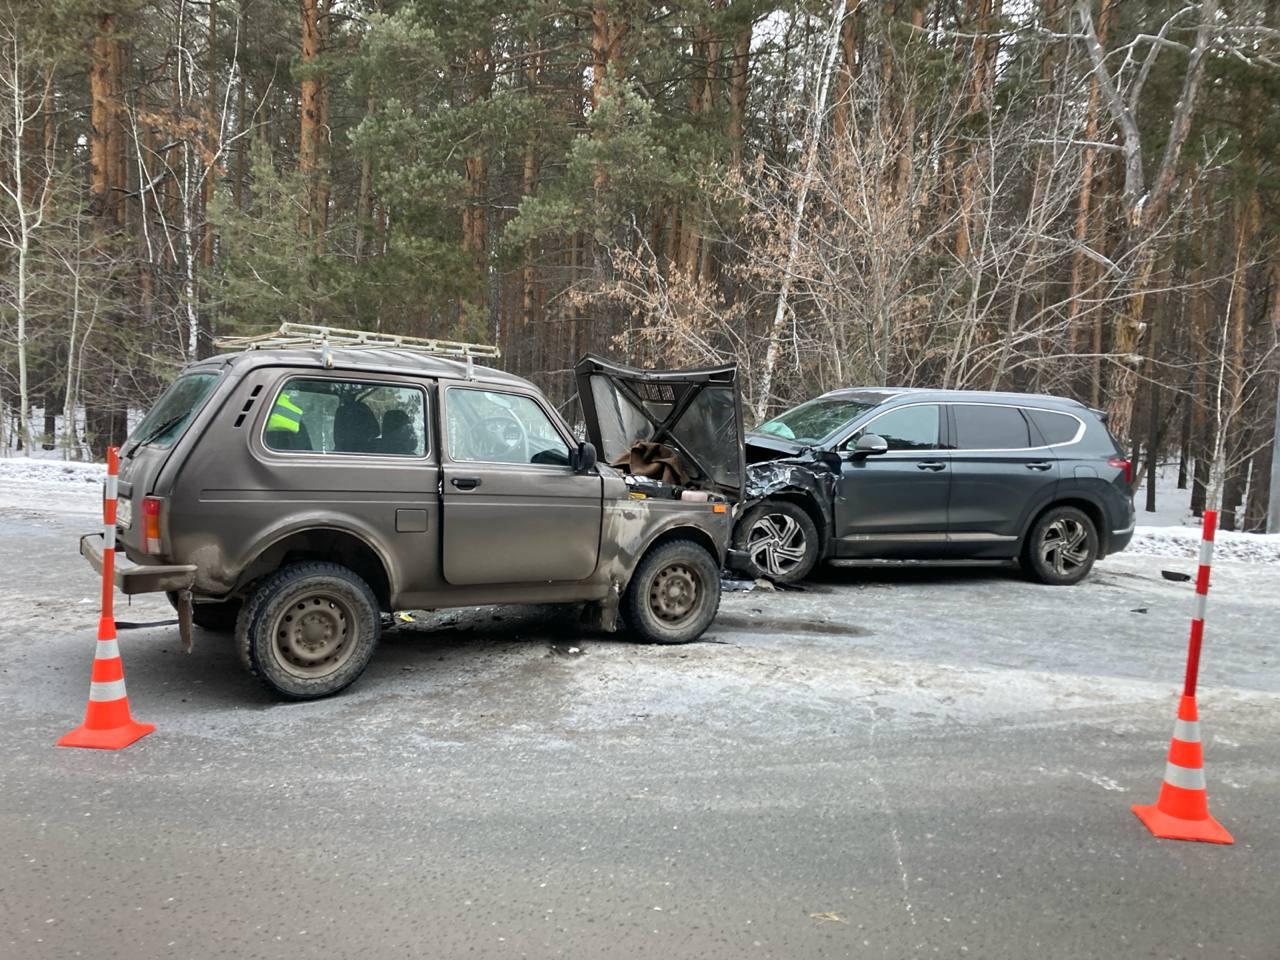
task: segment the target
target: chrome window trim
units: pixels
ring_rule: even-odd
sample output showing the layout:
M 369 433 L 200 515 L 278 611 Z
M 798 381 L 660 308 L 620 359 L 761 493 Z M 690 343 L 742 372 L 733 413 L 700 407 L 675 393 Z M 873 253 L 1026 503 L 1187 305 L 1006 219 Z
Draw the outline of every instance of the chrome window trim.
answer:
M 928 400 L 897 405 L 874 414 L 866 423 L 852 431 L 840 441 L 834 445 L 836 450 L 843 450 L 854 436 L 863 432 L 879 419 L 888 414 L 899 410 L 917 406 L 934 406 L 939 408 L 939 435 L 942 431 L 941 410 L 944 401 L 934 400 Z M 942 454 L 951 454 L 951 450 L 944 448 L 934 448 L 918 450 L 888 450 L 883 454 L 876 455 L 876 459 L 881 459 L 885 457 L 895 455 L 912 457 Z
M 268 411 L 265 416 L 259 413 L 261 424 L 257 439 L 259 445 L 268 455 L 308 459 L 321 458 L 327 462 L 335 458 L 348 458 L 382 460 L 399 463 L 412 462 L 416 463 L 432 461 L 432 457 L 429 396 L 425 386 L 419 383 L 358 377 L 330 376 L 294 373 L 286 377 L 272 395 L 270 404 L 261 409 Z M 422 395 L 423 411 L 424 452 L 420 455 L 393 454 L 376 452 L 305 450 L 283 450 L 271 447 L 265 443 L 266 426 L 270 419 L 270 414 L 287 386 L 295 380 L 311 380 L 376 385 L 417 391 Z
M 1072 439 L 1054 444 L 1045 444 L 1021 447 L 995 448 L 966 448 L 956 447 L 950 452 L 963 454 L 1002 453 L 1043 450 L 1073 445 L 1082 439 L 1087 427 L 1083 420 L 1074 414 L 1064 411 L 1031 404 L 1013 403 L 1001 401 L 956 400 L 958 401 L 941 401 L 952 406 L 976 406 L 1001 407 L 1018 410 L 1034 410 L 1066 416 L 1076 420 L 1078 428 Z M 1029 429 L 1035 426 L 1029 423 Z
M 553 430 L 565 444 L 568 455 L 572 458 L 576 443 L 568 441 L 556 421 L 537 396 L 517 390 L 497 389 L 477 384 L 449 383 L 444 385 L 443 391 L 445 395 L 442 405 L 443 418 L 441 422 L 442 434 L 442 460 L 446 460 L 451 464 L 462 466 L 476 464 L 561 471 L 573 469 L 572 464 L 545 464 L 491 460 L 456 460 L 449 449 L 447 420 L 448 412 L 448 403 L 447 394 L 454 390 L 465 390 L 521 397 L 531 400 L 534 404 L 546 417 Z

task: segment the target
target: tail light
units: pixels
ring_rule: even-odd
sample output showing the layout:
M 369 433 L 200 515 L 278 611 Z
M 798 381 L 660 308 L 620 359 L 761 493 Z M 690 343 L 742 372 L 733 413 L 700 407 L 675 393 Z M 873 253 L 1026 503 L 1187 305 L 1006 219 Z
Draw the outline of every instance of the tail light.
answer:
M 160 525 L 162 499 L 153 497 L 144 497 L 143 502 L 143 515 L 142 544 L 144 552 L 149 555 L 159 555 L 162 551 Z
M 1109 466 L 1120 469 L 1123 469 L 1126 485 L 1132 485 L 1132 460 L 1119 456 L 1113 456 L 1107 461 Z

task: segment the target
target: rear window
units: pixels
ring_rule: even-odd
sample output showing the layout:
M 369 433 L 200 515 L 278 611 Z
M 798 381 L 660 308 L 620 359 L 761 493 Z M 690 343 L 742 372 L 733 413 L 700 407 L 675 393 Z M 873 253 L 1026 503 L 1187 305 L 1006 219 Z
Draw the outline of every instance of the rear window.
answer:
M 127 442 L 129 446 L 149 445 L 164 449 L 172 446 L 181 435 L 190 421 L 204 404 L 220 376 L 219 372 L 200 372 L 181 376 L 164 392 L 151 410 L 134 431 Z
M 1080 421 L 1070 415 L 1035 409 L 1029 409 L 1024 411 L 1044 438 L 1044 442 L 1049 445 L 1069 443 L 1075 439 L 1081 428 Z
M 953 408 L 955 416 L 956 432 L 956 448 L 963 450 L 990 450 L 1023 449 L 1031 446 L 1028 425 L 1021 412 L 1015 407 L 984 404 L 956 404 Z

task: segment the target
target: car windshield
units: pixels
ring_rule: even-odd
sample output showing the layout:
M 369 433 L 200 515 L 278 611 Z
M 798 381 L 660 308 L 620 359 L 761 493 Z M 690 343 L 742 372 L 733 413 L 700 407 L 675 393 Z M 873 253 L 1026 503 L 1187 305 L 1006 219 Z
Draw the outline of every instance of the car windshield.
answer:
M 163 394 L 151 410 L 130 435 L 128 446 L 152 445 L 162 448 L 170 447 L 181 435 L 189 421 L 201 407 L 219 378 L 218 372 L 200 372 L 179 377 Z
M 825 397 L 806 402 L 766 422 L 757 428 L 757 432 L 773 435 L 803 443 L 815 443 L 845 424 L 873 408 L 875 403 L 839 397 Z

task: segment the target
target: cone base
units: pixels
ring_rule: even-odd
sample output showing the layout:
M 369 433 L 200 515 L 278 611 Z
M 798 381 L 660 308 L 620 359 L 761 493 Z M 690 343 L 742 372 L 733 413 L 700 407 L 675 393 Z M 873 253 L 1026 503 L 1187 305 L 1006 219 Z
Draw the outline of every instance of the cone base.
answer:
M 57 741 L 57 746 L 117 750 L 126 747 L 155 730 L 154 724 L 140 723 L 132 720 L 118 727 L 106 729 L 93 729 L 83 725 L 69 732 Z
M 1199 841 L 1231 845 L 1234 841 L 1230 833 L 1210 815 L 1203 820 L 1188 820 L 1172 816 L 1160 810 L 1154 805 L 1132 805 L 1132 811 L 1156 837 L 1168 839 Z

